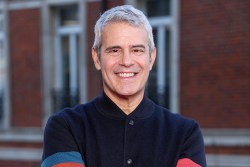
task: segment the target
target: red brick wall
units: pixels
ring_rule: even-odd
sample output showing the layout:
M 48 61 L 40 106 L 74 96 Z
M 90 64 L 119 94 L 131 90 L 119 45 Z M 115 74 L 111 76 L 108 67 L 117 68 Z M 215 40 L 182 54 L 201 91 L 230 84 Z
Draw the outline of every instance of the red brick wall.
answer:
M 215 146 L 209 146 L 211 147 L 206 147 L 206 154 L 226 154 L 241 155 L 250 155 L 250 147 L 248 146 L 233 146 L 229 147 Z
M 17 126 L 21 127 L 24 126 L 28 127 L 30 126 L 35 127 L 33 126 L 41 127 L 42 116 L 41 79 L 41 65 L 40 44 L 41 38 L 40 27 L 41 29 L 40 10 L 38 9 L 26 9 L 24 10 L 9 11 L 9 34 L 10 66 L 10 70 L 11 74 L 10 78 L 11 84 L 11 122 L 12 126 Z
M 91 54 L 91 49 L 93 44 L 94 38 L 94 27 L 95 23 L 98 18 L 100 14 L 100 2 L 91 2 L 87 3 L 88 10 L 87 15 L 87 39 L 88 43 L 87 47 L 88 63 L 88 99 L 91 99 L 98 95 L 100 91 L 102 86 L 102 82 L 100 72 L 95 69 L 92 59 Z
M 180 66 L 181 70 L 180 83 L 180 94 L 181 114 L 197 119 L 203 128 L 250 128 L 250 9 L 250 1 L 240 0 L 211 0 L 207 1 L 191 0 L 181 1 L 180 46 Z
M 101 77 L 100 72 L 95 69 L 92 59 L 91 54 L 91 49 L 93 45 L 94 37 L 94 28 L 95 24 L 99 17 L 101 12 L 101 9 L 100 2 L 90 2 L 88 3 L 87 4 L 88 11 L 87 14 L 88 18 L 87 19 L 87 39 L 88 43 L 87 47 L 88 63 L 88 91 L 89 89 L 88 95 L 88 99 L 92 99 L 93 98 L 99 94 L 102 88 L 102 81 Z M 111 0 L 107 1 L 108 8 L 112 8 L 111 7 L 124 4 L 125 3 L 121 0 Z
M 31 162 L 25 161 L 7 161 L 9 160 L 2 161 L 1 159 L 0 164 L 0 166 L 3 167 L 40 167 L 41 165 L 41 163 L 40 162 L 30 161 Z

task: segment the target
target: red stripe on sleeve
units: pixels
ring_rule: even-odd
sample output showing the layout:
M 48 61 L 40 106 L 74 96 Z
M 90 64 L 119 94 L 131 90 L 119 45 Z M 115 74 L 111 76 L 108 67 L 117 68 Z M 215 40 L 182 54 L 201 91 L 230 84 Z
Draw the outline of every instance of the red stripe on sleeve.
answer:
M 63 162 L 65 163 L 61 163 L 53 166 L 54 167 L 85 167 L 83 164 L 70 162 Z
M 184 159 L 179 159 L 177 163 L 177 166 L 175 167 L 202 167 L 188 158 L 182 158 Z

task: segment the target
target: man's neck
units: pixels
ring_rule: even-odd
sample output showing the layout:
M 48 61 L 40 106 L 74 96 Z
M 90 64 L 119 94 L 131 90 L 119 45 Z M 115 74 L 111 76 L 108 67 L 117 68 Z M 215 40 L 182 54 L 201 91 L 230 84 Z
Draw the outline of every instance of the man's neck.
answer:
M 114 94 L 107 92 L 104 89 L 104 91 L 109 98 L 123 111 L 126 115 L 128 115 L 133 112 L 140 103 L 142 101 L 144 94 L 143 92 L 139 94 L 135 95 L 127 96 L 123 96 Z

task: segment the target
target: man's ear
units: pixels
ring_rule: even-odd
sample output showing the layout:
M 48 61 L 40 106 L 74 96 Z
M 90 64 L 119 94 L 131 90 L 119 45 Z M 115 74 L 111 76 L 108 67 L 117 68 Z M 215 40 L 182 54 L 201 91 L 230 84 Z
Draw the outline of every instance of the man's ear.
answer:
M 150 70 L 151 70 L 154 64 L 156 57 L 156 48 L 154 48 L 151 53 L 150 56 Z
M 92 58 L 96 69 L 99 70 L 101 69 L 100 59 L 99 58 L 98 53 L 93 47 L 92 50 Z

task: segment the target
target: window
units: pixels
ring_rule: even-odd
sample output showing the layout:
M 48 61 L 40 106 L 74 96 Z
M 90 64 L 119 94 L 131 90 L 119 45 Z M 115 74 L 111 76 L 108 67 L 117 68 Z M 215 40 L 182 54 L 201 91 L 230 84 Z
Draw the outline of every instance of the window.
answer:
M 153 26 L 153 31 L 155 39 L 155 44 L 157 48 L 157 54 L 156 61 L 150 74 L 146 90 L 147 93 L 150 98 L 157 103 L 165 107 L 169 108 L 169 30 L 166 29 L 165 26 L 158 26 L 154 27 Z
M 2 33 L 3 32 L 4 24 L 4 17 L 3 12 L 0 11 L 0 32 Z
M 80 30 L 78 14 L 78 9 L 76 5 L 68 6 L 57 8 L 55 10 L 55 37 L 54 44 L 55 42 L 54 72 L 54 76 L 53 99 L 53 111 L 57 111 L 63 108 L 67 107 L 71 107 L 79 102 L 79 64 L 78 66 L 79 60 L 79 38 Z
M 85 22 L 86 18 L 86 1 L 67 1 L 63 2 L 47 1 L 42 7 L 42 31 L 43 75 L 43 92 L 44 96 L 43 100 L 44 116 L 43 122 L 45 125 L 50 115 L 66 107 L 71 107 L 77 104 L 86 102 L 87 96 L 87 64 L 86 48 L 86 33 L 85 28 L 87 23 Z
M 4 107 L 5 99 L 5 93 L 7 93 L 3 90 L 6 90 L 5 86 L 6 74 L 6 63 L 5 59 L 4 44 L 5 44 L 4 37 L 4 13 L 0 11 L 0 123 L 2 127 L 4 116 Z
M 170 78 L 169 71 L 170 73 L 169 66 L 169 56 L 170 58 L 169 51 L 170 47 L 169 46 L 169 33 L 171 33 L 169 30 L 169 26 L 167 21 L 164 20 L 170 16 L 170 0 L 146 0 L 144 6 L 144 10 L 149 19 L 153 29 L 154 38 L 157 51 L 157 56 L 156 61 L 154 67 L 151 72 L 146 90 L 149 97 L 158 104 L 167 108 L 169 108 L 170 95 L 169 94 L 169 82 Z
M 178 42 L 177 31 L 178 27 L 177 23 L 177 18 L 178 0 L 139 0 L 135 1 L 131 0 L 126 0 L 127 3 L 135 6 L 143 11 L 148 17 L 151 25 L 152 25 L 154 38 L 157 50 L 157 57 L 153 68 L 150 74 L 148 82 L 146 88 L 146 92 L 149 97 L 158 104 L 165 107 L 170 109 L 173 112 L 178 112 L 178 48 L 177 46 Z

